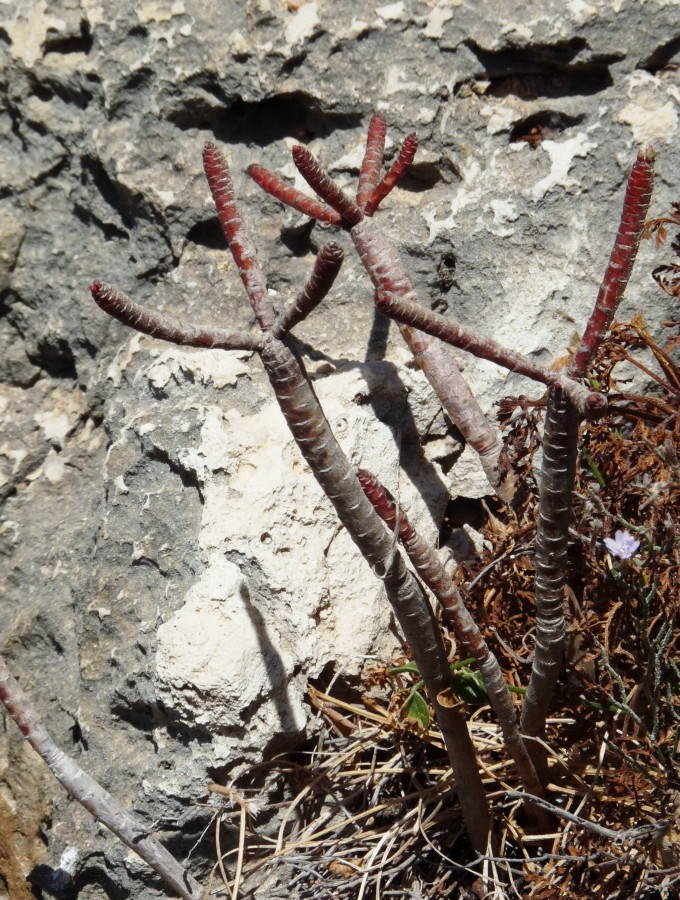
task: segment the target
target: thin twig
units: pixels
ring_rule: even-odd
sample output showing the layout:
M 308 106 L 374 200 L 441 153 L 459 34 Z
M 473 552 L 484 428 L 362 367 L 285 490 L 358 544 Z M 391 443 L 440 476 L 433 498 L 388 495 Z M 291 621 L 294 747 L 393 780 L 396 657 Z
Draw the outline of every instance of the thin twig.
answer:
M 628 842 L 633 842 L 651 839 L 657 839 L 668 832 L 672 823 L 668 820 L 662 820 L 619 832 L 606 828 L 574 814 L 542 798 L 534 797 L 533 799 L 536 803 L 552 813 L 557 817 L 578 825 L 585 830 L 611 841 L 615 846 L 620 846 Z M 505 794 L 511 799 L 524 799 L 523 793 L 509 789 Z

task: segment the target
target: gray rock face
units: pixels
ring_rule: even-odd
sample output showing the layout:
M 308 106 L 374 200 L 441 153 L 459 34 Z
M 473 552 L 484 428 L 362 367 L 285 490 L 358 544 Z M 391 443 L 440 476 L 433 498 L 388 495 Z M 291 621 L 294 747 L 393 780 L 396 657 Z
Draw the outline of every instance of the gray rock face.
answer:
M 218 227 L 201 167 L 202 143 L 214 139 L 228 154 L 241 204 L 275 303 L 281 305 L 298 291 L 327 232 L 261 194 L 243 173 L 253 160 L 292 178 L 291 144 L 306 142 L 345 189 L 354 190 L 370 114 L 380 108 L 388 119 L 388 153 L 413 129 L 421 140 L 413 171 L 377 216 L 399 247 L 425 302 L 545 362 L 560 357 L 594 302 L 618 222 L 625 178 L 639 146 L 652 141 L 658 153 L 656 215 L 679 197 L 677 9 L 661 0 L 639 4 L 397 2 L 378 6 L 345 2 L 170 0 L 137 4 L 23 0 L 0 8 L 3 115 L 0 119 L 0 477 L 3 589 L 0 601 L 0 647 L 61 747 L 156 827 L 182 859 L 210 819 L 206 786 L 212 778 L 230 779 L 275 742 L 292 744 L 306 732 L 305 682 L 332 671 L 356 679 L 367 654 L 389 659 L 399 640 L 377 580 L 355 553 L 288 435 L 256 357 L 170 348 L 127 331 L 95 308 L 86 289 L 95 276 L 115 283 L 134 298 L 181 318 L 248 330 L 254 321 Z M 347 259 L 329 299 L 295 332 L 329 418 L 352 461 L 374 469 L 435 539 L 449 495 L 483 496 L 488 490 L 474 458 L 449 432 L 422 378 L 409 361 L 395 328 L 373 314 L 371 287 L 343 234 Z M 0 846 L 16 861 L 13 900 L 37 865 L 46 887 L 74 878 L 79 898 L 165 896 L 155 878 L 59 792 L 8 722 L 0 732 Z M 620 316 L 641 308 L 652 328 L 668 309 L 648 273 L 662 258 L 644 244 Z M 465 370 L 487 411 L 506 394 L 541 390 L 468 357 Z M 204 839 L 191 856 L 201 878 L 215 859 L 210 839 Z

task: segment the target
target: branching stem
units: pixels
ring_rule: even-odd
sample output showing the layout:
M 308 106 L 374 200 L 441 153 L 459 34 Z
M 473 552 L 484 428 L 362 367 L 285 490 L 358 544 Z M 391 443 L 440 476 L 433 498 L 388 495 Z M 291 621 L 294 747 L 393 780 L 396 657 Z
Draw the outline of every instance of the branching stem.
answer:
M 95 819 L 107 827 L 129 848 L 142 858 L 178 896 L 187 900 L 197 900 L 204 896 L 203 888 L 150 833 L 148 827 L 129 811 L 122 808 L 113 797 L 72 759 L 64 754 L 56 745 L 5 663 L 0 655 L 0 700 L 25 737 L 69 794 L 87 809 Z
M 572 378 L 541 365 L 520 353 L 505 347 L 494 339 L 481 336 L 446 317 L 429 310 L 405 296 L 398 296 L 378 290 L 376 294 L 376 304 L 380 310 L 404 324 L 416 328 L 474 355 L 549 386 L 559 388 L 567 395 L 582 417 L 592 418 L 606 412 L 606 397 L 594 392 Z
M 310 185 L 328 205 L 322 204 L 317 215 L 307 198 L 258 165 L 249 167 L 248 172 L 261 187 L 284 203 L 308 214 L 327 224 L 331 223 L 329 206 L 338 218 L 333 224 L 339 224 L 349 232 L 363 265 L 377 290 L 419 304 L 414 285 L 394 247 L 370 218 L 379 204 L 406 172 L 414 157 L 417 147 L 416 135 L 407 136 L 394 164 L 364 204 L 369 188 L 379 176 L 378 152 L 384 147 L 384 118 L 378 113 L 371 121 L 356 203 L 352 203 L 305 148 L 296 145 L 293 151 L 294 163 Z M 504 456 L 496 433 L 487 420 L 449 351 L 430 336 L 412 327 L 399 323 L 401 333 L 449 416 L 478 455 L 487 478 L 502 499 L 507 502 L 514 496 L 514 478 Z
M 490 842 L 490 813 L 469 731 L 460 713 L 440 703 L 439 697 L 455 685 L 445 653 L 442 637 L 428 599 L 404 563 L 392 537 L 366 497 L 354 471 L 333 434 L 300 361 L 278 336 L 300 321 L 329 288 L 342 260 L 338 246 L 326 245 L 305 290 L 291 310 L 277 323 L 269 300 L 259 291 L 264 279 L 256 268 L 255 254 L 246 237 L 233 198 L 233 190 L 226 162 L 211 145 L 207 145 L 204 162 L 216 204 L 228 207 L 228 215 L 220 215 L 227 238 L 240 271 L 247 292 L 263 333 L 256 337 L 248 335 L 248 349 L 258 350 L 280 407 L 298 447 L 357 547 L 385 586 L 386 592 L 432 701 L 446 745 L 457 786 L 461 808 L 474 847 L 485 854 Z M 92 288 L 97 303 L 126 324 L 174 342 L 196 345 L 196 334 L 200 332 L 202 346 L 216 346 L 215 341 L 206 340 L 206 330 L 166 323 L 162 317 L 145 311 L 115 290 L 95 282 Z M 246 344 L 242 335 L 230 335 L 225 350 Z

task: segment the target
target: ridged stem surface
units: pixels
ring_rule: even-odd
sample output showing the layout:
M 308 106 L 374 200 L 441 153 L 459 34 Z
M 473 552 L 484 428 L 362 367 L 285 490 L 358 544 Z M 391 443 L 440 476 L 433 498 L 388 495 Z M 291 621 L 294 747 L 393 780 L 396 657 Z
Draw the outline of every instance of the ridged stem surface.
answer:
M 386 134 L 386 124 L 384 116 L 380 113 L 375 113 L 372 118 L 368 129 L 365 153 L 359 177 L 356 199 L 358 208 L 363 211 L 376 188 L 379 182 L 383 159 Z
M 327 225 L 342 226 L 342 221 L 340 215 L 328 206 L 305 194 L 285 182 L 280 178 L 263 167 L 252 163 L 247 169 L 247 173 L 262 190 L 299 212 Z
M 341 248 L 335 241 L 330 241 L 323 245 L 316 258 L 312 272 L 301 292 L 276 323 L 274 330 L 275 336 L 280 337 L 306 318 L 322 301 L 326 296 L 331 288 L 339 272 L 344 256 Z
M 354 201 L 347 197 L 324 170 L 313 155 L 304 147 L 300 145 L 295 145 L 292 150 L 293 160 L 300 173 L 316 193 L 333 209 L 340 215 L 342 226 L 346 228 L 350 228 L 361 220 L 363 214 Z
M 204 147 L 203 158 L 204 169 L 220 222 L 230 250 L 260 326 L 265 331 L 271 329 L 274 323 L 273 311 L 268 299 L 266 285 L 259 268 L 253 247 L 247 237 L 241 216 L 235 201 L 234 191 L 226 160 L 214 144 L 207 142 Z
M 576 378 L 581 377 L 610 326 L 631 275 L 638 249 L 654 185 L 654 151 L 650 146 L 646 151 L 640 150 L 628 178 L 621 219 L 611 256 L 599 291 L 595 306 L 587 325 L 576 353 L 569 367 L 569 374 Z
M 212 326 L 183 324 L 176 320 L 149 310 L 135 302 L 115 286 L 95 280 L 90 288 L 94 300 L 101 309 L 122 323 L 140 332 L 155 338 L 177 344 L 208 349 L 238 350 L 259 350 L 262 343 L 262 337 L 241 331 L 233 333 Z
M 604 397 L 591 391 L 579 382 L 566 376 L 565 372 L 558 372 L 537 363 L 521 353 L 508 348 L 493 339 L 479 334 L 438 313 L 428 309 L 406 296 L 399 296 L 381 291 L 376 292 L 376 304 L 381 311 L 394 318 L 400 323 L 413 327 L 477 357 L 494 363 L 514 372 L 549 386 L 559 386 L 579 410 L 582 416 L 587 417 L 602 413 L 607 402 Z
M 406 137 L 396 159 L 386 174 L 377 186 L 365 206 L 365 214 L 371 217 L 384 198 L 389 194 L 405 174 L 412 163 L 418 146 L 417 136 L 413 133 Z
M 479 628 L 469 612 L 458 590 L 446 571 L 438 552 L 427 544 L 414 529 L 403 510 L 398 509 L 394 500 L 374 476 L 361 469 L 358 474 L 361 485 L 376 511 L 393 533 L 397 533 L 407 554 L 418 574 L 440 603 L 446 620 L 467 653 L 471 654 L 477 663 L 492 707 L 498 718 L 506 747 L 514 761 L 524 788 L 530 795 L 543 796 L 542 786 L 519 731 L 515 707 L 497 659 L 486 642 Z M 540 808 L 527 803 L 543 830 L 550 831 L 553 823 Z
M 526 737 L 543 739 L 548 708 L 562 664 L 564 651 L 565 625 L 563 608 L 567 561 L 568 533 L 571 515 L 571 498 L 575 478 L 579 417 L 571 402 L 559 390 L 551 389 L 548 394 L 543 441 L 543 457 L 541 466 L 535 561 L 535 596 L 536 618 L 534 658 L 529 683 L 522 710 L 520 723 L 522 732 Z M 538 741 L 531 741 L 527 746 L 544 784 L 546 779 L 547 752 Z
M 565 394 L 556 388 L 551 388 L 548 397 L 543 444 L 543 459 L 540 479 L 535 564 L 536 632 L 534 658 L 530 680 L 521 715 L 521 728 L 526 736 L 544 738 L 546 716 L 563 659 L 565 627 L 563 605 L 571 505 L 577 458 L 579 411 Z M 621 218 L 614 245 L 594 308 L 576 353 L 565 374 L 570 379 L 581 378 L 608 329 L 628 283 L 636 257 L 653 187 L 654 150 L 639 151 L 628 179 Z M 529 749 L 543 783 L 547 781 L 547 750 L 537 741 L 529 743 Z
M 367 498 L 355 472 L 334 436 L 315 395 L 295 356 L 283 343 L 269 335 L 260 354 L 285 419 L 314 476 L 332 503 L 341 521 L 364 557 L 384 582 L 387 595 L 424 682 L 444 738 L 458 789 L 462 812 L 474 846 L 481 853 L 485 852 L 489 838 L 489 810 L 480 776 L 475 752 L 464 720 L 457 711 L 441 705 L 438 699 L 441 692 L 454 685 L 439 629 L 429 602 L 405 565 L 391 535 Z

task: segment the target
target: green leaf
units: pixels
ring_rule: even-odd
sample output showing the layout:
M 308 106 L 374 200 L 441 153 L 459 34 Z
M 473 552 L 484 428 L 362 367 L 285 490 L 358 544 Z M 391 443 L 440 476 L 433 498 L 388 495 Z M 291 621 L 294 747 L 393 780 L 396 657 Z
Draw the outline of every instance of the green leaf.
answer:
M 385 671 L 388 676 L 393 676 L 397 674 L 406 673 L 412 673 L 419 674 L 419 670 L 417 664 L 414 662 L 410 662 L 403 665 L 389 668 Z
M 416 721 L 424 728 L 428 728 L 430 723 L 430 717 L 428 707 L 426 702 L 423 698 L 416 690 L 412 690 L 402 708 L 402 714 L 408 719 Z
M 463 668 L 467 668 L 471 665 L 475 663 L 475 657 L 469 657 L 469 658 L 457 661 L 450 666 L 451 670 L 454 671 Z
M 602 490 L 606 488 L 607 484 L 604 478 L 586 448 L 581 448 L 581 454 L 597 481 Z
M 488 695 L 479 671 L 472 671 L 466 668 L 461 668 L 453 673 L 455 691 L 460 700 L 472 706 L 481 706 L 486 705 L 489 701 Z

